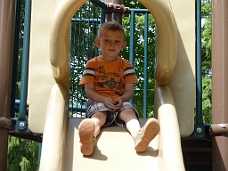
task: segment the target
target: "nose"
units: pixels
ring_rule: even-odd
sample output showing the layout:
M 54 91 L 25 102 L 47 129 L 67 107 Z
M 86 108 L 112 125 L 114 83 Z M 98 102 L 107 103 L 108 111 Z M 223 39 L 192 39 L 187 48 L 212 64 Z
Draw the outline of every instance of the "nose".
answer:
M 114 46 L 116 44 L 112 41 L 110 41 L 109 45 L 112 46 Z

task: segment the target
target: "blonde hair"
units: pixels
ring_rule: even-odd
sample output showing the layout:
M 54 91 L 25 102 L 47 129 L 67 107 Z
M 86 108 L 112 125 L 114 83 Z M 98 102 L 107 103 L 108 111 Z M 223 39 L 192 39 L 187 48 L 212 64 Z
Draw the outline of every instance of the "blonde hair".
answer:
M 103 33 L 108 30 L 116 31 L 120 31 L 123 35 L 123 39 L 125 40 L 125 31 L 123 27 L 121 26 L 123 25 L 121 25 L 115 21 L 107 21 L 109 22 L 104 22 L 100 27 L 98 30 L 97 36 L 99 40 L 99 38 L 101 38 Z

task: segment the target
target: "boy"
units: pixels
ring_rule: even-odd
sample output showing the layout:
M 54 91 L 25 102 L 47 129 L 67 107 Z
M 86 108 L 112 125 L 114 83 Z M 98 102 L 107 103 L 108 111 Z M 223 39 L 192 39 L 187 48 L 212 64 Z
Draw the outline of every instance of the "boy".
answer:
M 138 113 L 134 105 L 128 102 L 133 96 L 134 90 L 134 84 L 138 84 L 138 81 L 132 64 L 128 61 L 119 57 L 120 51 L 124 49 L 126 45 L 125 38 L 125 33 L 123 27 L 116 22 L 104 22 L 98 30 L 98 36 L 94 43 L 101 51 L 103 54 L 90 60 L 86 64 L 82 78 L 79 85 L 84 86 L 86 94 L 89 99 L 87 105 L 86 118 L 80 123 L 78 128 L 81 145 L 81 152 L 86 156 L 90 156 L 93 152 L 95 136 L 97 137 L 102 126 L 108 126 L 114 123 L 119 126 L 125 126 L 135 141 L 135 148 L 136 152 L 144 152 L 147 148 L 150 142 L 158 133 L 160 129 L 158 121 L 153 118 L 149 119 L 142 129 L 140 126 Z

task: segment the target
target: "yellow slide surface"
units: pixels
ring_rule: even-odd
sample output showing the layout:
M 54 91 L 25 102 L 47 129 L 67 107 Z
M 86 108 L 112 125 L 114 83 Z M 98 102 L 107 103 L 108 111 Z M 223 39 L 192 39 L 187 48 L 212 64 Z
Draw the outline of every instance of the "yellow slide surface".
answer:
M 82 119 L 70 119 L 69 123 L 68 130 L 64 130 L 64 126 L 61 122 L 66 123 L 67 118 L 63 118 L 58 115 L 61 112 L 59 108 L 55 109 L 54 106 L 60 106 L 64 104 L 62 95 L 58 92 L 58 90 L 52 101 L 56 104 L 49 104 L 53 110 L 48 110 L 52 113 L 47 121 L 47 126 L 45 130 L 40 168 L 40 171 L 93 171 L 107 171 L 105 170 L 114 171 L 125 171 L 129 170 L 134 171 L 147 171 L 151 170 L 156 171 L 184 171 L 184 165 L 181 146 L 179 126 L 173 98 L 170 89 L 166 86 L 157 87 L 157 97 L 156 102 L 158 106 L 158 119 L 161 127 L 160 132 L 156 138 L 150 143 L 146 152 L 142 153 L 136 153 L 134 149 L 134 143 L 132 138 L 125 128 L 121 128 L 115 126 L 102 129 L 101 135 L 97 138 L 97 145 L 95 146 L 94 153 L 89 157 L 84 157 L 80 151 L 80 145 L 78 133 L 78 126 Z M 140 120 L 142 126 L 146 122 L 145 118 Z M 64 147 L 66 147 L 66 153 L 64 153 Z
M 134 149 L 134 142 L 132 138 L 125 128 L 115 127 L 116 126 L 105 128 L 103 129 L 101 135 L 97 139 L 97 145 L 91 157 L 84 157 L 80 152 L 80 148 L 77 127 L 81 120 L 79 119 L 71 119 L 69 125 L 69 129 L 67 142 L 66 161 L 65 171 L 70 171 L 107 171 L 105 170 L 114 171 L 159 171 L 185 171 L 184 167 L 180 139 L 180 134 L 176 111 L 170 89 L 167 87 L 159 87 L 157 92 L 159 97 L 156 102 L 160 104 L 158 115 L 161 128 L 159 135 L 151 142 L 146 152 L 142 153 L 136 153 Z M 143 119 L 140 121 L 143 126 L 146 121 L 147 120 Z
M 190 136 L 194 128 L 193 113 L 195 103 L 194 64 L 194 57 L 195 53 L 194 46 L 194 1 L 190 0 L 140 0 L 150 11 L 155 19 L 158 30 L 158 53 L 155 77 L 156 81 L 155 90 L 155 112 L 160 124 L 161 129 L 158 135 L 150 144 L 146 152 L 137 154 L 134 149 L 134 142 L 130 135 L 125 128 L 114 127 L 104 128 L 97 140 L 97 145 L 93 155 L 89 157 L 84 157 L 80 152 L 80 146 L 77 127 L 81 119 L 68 118 L 69 84 L 68 32 L 71 19 L 76 10 L 87 1 L 85 0 L 34 0 L 32 6 L 29 80 L 28 100 L 29 106 L 29 127 L 32 132 L 38 134 L 43 134 L 43 140 L 40 167 L 39 171 L 110 171 L 114 170 L 123 171 L 147 171 L 151 170 L 156 171 L 185 171 L 181 146 L 181 136 Z M 143 119 L 140 121 L 143 126 L 147 120 Z

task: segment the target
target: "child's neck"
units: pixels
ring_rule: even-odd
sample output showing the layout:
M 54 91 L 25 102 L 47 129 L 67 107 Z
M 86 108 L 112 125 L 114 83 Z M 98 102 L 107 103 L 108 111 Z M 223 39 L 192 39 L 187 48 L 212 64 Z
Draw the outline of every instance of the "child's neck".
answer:
M 114 57 L 108 57 L 100 55 L 100 57 L 101 59 L 109 62 L 113 62 L 117 60 L 118 58 L 118 56 Z

